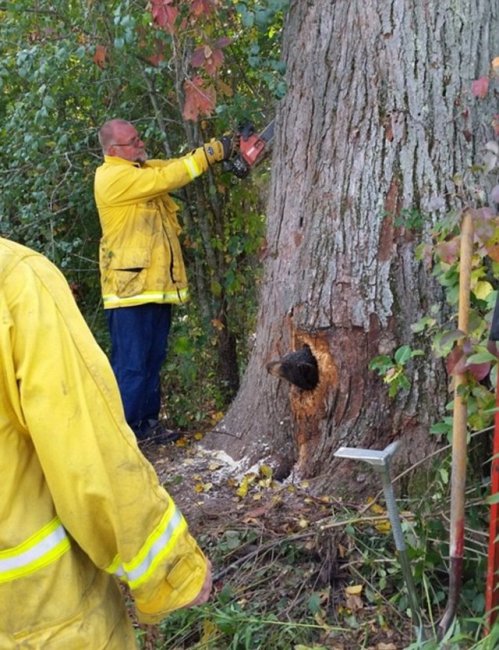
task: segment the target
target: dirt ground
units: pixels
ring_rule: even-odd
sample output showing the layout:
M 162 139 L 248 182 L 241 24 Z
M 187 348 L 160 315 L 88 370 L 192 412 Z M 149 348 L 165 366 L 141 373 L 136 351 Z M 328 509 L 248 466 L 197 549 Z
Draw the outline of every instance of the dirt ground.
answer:
M 261 602 L 263 611 L 271 612 L 284 620 L 300 621 L 302 617 L 309 615 L 311 593 L 317 600 L 315 620 L 324 627 L 317 640 L 317 647 L 339 650 L 401 650 L 409 644 L 411 636 L 410 621 L 387 606 L 385 611 L 371 605 L 365 600 L 348 568 L 355 554 L 345 535 L 344 515 L 346 511 L 367 521 L 382 519 L 382 515 L 366 512 L 366 504 L 339 502 L 327 495 L 315 494 L 313 485 L 306 481 L 294 482 L 291 478 L 280 484 L 272 478 L 272 470 L 264 465 L 249 468 L 235 462 L 222 451 L 216 452 L 205 450 L 201 434 L 185 436 L 175 443 L 164 445 L 149 444 L 142 447 L 143 452 L 155 468 L 161 482 L 175 500 L 188 522 L 191 530 L 213 562 L 214 592 L 221 591 L 227 584 L 238 593 L 238 602 Z M 330 632 L 334 626 L 344 626 L 347 622 L 353 628 L 347 633 Z M 154 648 L 155 633 L 150 631 L 151 643 L 146 648 Z M 255 581 L 254 575 L 266 576 Z

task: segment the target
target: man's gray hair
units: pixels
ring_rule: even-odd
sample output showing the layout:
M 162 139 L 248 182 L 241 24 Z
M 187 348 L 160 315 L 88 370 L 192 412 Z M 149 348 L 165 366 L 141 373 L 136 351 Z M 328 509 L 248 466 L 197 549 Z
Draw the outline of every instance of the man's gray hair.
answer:
M 100 129 L 98 133 L 98 137 L 103 153 L 106 154 L 109 148 L 113 143 L 115 132 L 115 127 L 119 125 L 127 125 L 131 123 L 126 120 L 120 119 L 113 119 L 104 123 Z

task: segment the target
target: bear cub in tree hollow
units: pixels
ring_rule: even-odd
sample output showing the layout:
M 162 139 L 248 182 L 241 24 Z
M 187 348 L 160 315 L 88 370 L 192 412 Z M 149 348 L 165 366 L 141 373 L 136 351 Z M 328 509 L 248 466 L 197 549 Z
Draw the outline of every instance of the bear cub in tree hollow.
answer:
M 301 349 L 286 355 L 279 360 L 270 362 L 266 366 L 268 372 L 274 376 L 280 377 L 285 379 L 291 383 L 304 390 L 312 390 L 317 386 L 319 379 L 319 373 L 317 361 L 312 352 L 309 345 L 305 344 Z

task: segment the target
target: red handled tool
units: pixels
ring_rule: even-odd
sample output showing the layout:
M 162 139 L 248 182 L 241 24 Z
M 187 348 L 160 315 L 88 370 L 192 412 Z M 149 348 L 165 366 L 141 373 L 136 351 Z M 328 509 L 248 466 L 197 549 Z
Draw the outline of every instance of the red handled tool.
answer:
M 490 630 L 496 621 L 499 607 L 499 502 L 491 503 L 490 510 L 489 539 L 487 576 L 486 583 L 486 609 L 488 620 L 488 629 Z M 499 410 L 496 410 L 493 443 L 493 454 L 491 464 L 491 495 L 495 496 L 499 495 Z M 499 409 L 499 372 L 498 374 L 498 383 L 496 391 L 496 409 Z

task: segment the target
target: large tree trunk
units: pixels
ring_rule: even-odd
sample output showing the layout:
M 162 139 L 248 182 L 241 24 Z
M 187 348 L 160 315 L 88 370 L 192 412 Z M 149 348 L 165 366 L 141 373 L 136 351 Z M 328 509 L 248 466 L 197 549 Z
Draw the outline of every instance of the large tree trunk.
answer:
M 334 451 L 341 445 L 382 448 L 394 439 L 402 439 L 402 462 L 419 460 L 430 444 L 429 425 L 441 416 L 448 397 L 444 367 L 429 355 L 411 368 L 412 388 L 394 399 L 388 398 L 386 385 L 367 368 L 373 356 L 391 353 L 403 343 L 421 347 L 409 327 L 443 297 L 428 272 L 415 258 L 415 245 L 427 237 L 433 222 L 451 207 L 455 190 L 451 178 L 472 164 L 478 131 L 472 109 L 478 102 L 470 96 L 471 81 L 489 71 L 498 24 L 497 6 L 487 0 L 293 0 L 288 16 L 284 49 L 288 70 L 289 92 L 279 108 L 268 217 L 268 246 L 255 345 L 238 396 L 209 445 L 223 447 L 235 457 L 259 458 L 282 455 L 303 476 L 329 475 L 333 484 L 340 478 L 332 473 Z M 319 385 L 305 392 L 265 372 L 266 363 L 307 343 L 319 364 Z M 424 228 L 416 235 L 395 223 L 404 210 L 423 216 Z

